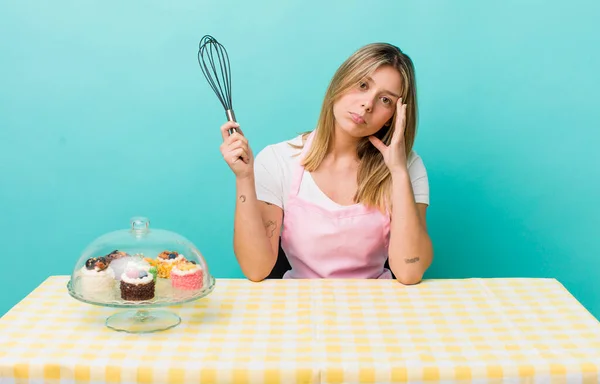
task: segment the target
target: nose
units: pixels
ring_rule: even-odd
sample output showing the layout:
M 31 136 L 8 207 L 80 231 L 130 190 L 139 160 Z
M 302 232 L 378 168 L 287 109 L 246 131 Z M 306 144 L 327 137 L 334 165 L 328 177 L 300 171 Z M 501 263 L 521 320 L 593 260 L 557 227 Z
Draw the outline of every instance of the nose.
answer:
M 371 112 L 372 110 L 373 102 L 372 97 L 369 96 L 371 95 L 365 95 L 365 97 L 362 102 L 361 105 L 365 110 L 367 112 Z
M 372 108 L 372 102 L 369 100 L 365 100 L 367 101 L 363 101 L 362 106 L 364 108 L 366 112 L 371 112 Z

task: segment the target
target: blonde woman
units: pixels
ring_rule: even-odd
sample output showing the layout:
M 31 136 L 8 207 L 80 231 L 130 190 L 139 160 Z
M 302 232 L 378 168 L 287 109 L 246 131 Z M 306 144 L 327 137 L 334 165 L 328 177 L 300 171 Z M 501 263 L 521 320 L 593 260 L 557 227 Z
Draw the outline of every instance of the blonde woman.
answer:
M 223 139 L 220 152 L 236 176 L 236 202 L 234 224 L 234 252 L 245 276 L 252 281 L 260 281 L 268 277 L 277 260 L 280 242 L 291 267 L 283 278 L 395 278 L 402 284 L 415 284 L 421 281 L 424 273 L 432 262 L 433 252 L 426 224 L 426 210 L 429 204 L 429 188 L 426 170 L 421 159 L 412 148 L 416 133 L 417 105 L 414 70 L 412 60 L 395 46 L 383 43 L 365 45 L 351 55 L 337 70 L 326 92 L 316 128 L 291 140 L 267 146 L 255 158 L 239 124 L 227 121 L 221 128 Z M 232 126 L 238 130 L 231 135 L 227 133 Z

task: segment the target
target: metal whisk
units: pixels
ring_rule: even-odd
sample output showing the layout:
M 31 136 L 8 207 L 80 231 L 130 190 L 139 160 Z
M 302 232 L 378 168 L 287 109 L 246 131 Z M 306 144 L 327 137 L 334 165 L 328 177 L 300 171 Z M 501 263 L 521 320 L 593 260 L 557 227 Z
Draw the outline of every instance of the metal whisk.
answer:
M 203 73 L 209 84 L 217 96 L 225 110 L 228 121 L 236 122 L 235 115 L 233 109 L 231 97 L 231 76 L 229 64 L 229 58 L 226 49 L 213 37 L 209 35 L 205 35 L 199 42 L 198 61 Z M 230 128 L 229 134 L 236 132 L 235 128 Z M 215 57 L 216 59 L 218 63 L 215 63 Z

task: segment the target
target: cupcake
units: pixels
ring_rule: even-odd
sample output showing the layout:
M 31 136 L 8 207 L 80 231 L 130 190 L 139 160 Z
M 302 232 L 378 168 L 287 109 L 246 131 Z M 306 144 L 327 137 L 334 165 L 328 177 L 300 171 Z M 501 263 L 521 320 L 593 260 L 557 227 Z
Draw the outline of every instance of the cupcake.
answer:
M 105 257 L 94 257 L 87 260 L 84 266 L 79 271 L 80 281 L 79 290 L 82 296 L 92 300 L 103 300 L 112 299 L 112 296 L 116 287 L 114 276 L 114 270 L 110 267 L 108 262 Z
M 147 271 L 153 275 L 154 277 L 154 281 L 156 281 L 158 274 L 158 261 L 150 258 L 145 257 L 147 258 L 142 259 L 149 264 Z
M 171 271 L 171 277 L 172 287 L 175 288 L 185 290 L 197 290 L 203 288 L 203 277 L 202 270 L 194 261 L 182 261 L 174 266 Z
M 125 252 L 117 250 L 112 251 L 112 252 L 105 256 L 106 260 L 110 263 L 115 260 L 130 256 L 130 255 Z
M 186 259 L 180 254 L 178 252 L 166 250 L 160 253 L 157 258 L 157 263 L 158 277 L 163 278 L 170 278 L 170 273 L 174 265 Z
M 151 274 L 153 277 L 154 282 L 156 282 L 157 277 L 158 273 L 157 267 L 153 266 L 149 266 L 147 269 L 147 272 Z
M 133 267 L 140 269 L 142 269 L 153 276 L 154 283 L 156 282 L 158 271 L 154 261 L 148 258 L 135 259 L 135 261 L 129 261 L 126 268 Z
M 126 269 L 135 259 L 131 256 L 127 255 L 129 256 L 122 257 L 115 259 L 112 260 L 110 264 L 111 268 L 114 270 L 115 276 L 115 280 L 120 281 L 122 276 L 126 270 Z
M 149 300 L 155 297 L 155 280 L 153 275 L 147 271 L 143 266 L 138 266 L 133 263 L 128 265 L 125 271 L 121 276 L 120 288 L 121 294 L 121 299 L 129 301 L 138 301 Z

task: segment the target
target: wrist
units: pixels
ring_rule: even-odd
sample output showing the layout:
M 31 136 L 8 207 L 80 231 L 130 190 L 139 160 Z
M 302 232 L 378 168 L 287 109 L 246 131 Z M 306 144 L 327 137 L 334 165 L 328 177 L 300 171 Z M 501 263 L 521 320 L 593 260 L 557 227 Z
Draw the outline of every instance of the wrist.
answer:
M 409 174 L 408 169 L 405 167 L 399 167 L 399 168 L 391 170 L 390 171 L 391 176 L 392 180 L 398 179 L 399 180 L 404 180 L 410 177 Z
M 250 174 L 241 176 L 236 176 L 236 184 L 245 186 L 250 185 L 254 185 L 255 181 L 254 176 L 251 172 Z

